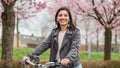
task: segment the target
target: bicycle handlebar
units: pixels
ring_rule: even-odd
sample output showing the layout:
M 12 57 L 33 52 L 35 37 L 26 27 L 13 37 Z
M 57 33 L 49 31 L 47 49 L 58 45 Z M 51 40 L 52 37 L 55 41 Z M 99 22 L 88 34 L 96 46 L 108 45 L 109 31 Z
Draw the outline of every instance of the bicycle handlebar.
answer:
M 31 64 L 31 65 L 35 66 L 37 65 L 32 62 L 28 60 L 23 61 L 27 64 Z
M 36 67 L 45 68 L 51 66 L 58 66 L 56 67 L 61 66 L 61 63 L 59 62 L 50 62 L 43 64 L 36 64 L 28 60 L 24 60 L 26 61 L 21 62 L 26 65 L 27 64 L 29 64 Z
M 41 68 L 46 68 L 51 66 L 60 67 L 63 65 L 59 62 L 58 61 L 45 63 L 46 64 L 41 64 L 38 56 L 34 55 L 29 56 L 33 59 L 31 60 L 35 60 L 35 62 L 33 62 L 29 60 L 25 60 L 20 63 L 24 64 L 24 67 L 26 68 L 26 65 L 29 64 L 36 67 Z

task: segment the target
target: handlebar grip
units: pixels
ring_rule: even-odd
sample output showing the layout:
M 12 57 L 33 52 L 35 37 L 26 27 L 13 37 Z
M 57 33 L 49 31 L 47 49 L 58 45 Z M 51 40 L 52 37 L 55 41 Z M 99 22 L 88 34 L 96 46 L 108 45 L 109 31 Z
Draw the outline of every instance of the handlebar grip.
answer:
M 35 64 L 28 60 L 25 60 L 25 63 L 30 64 L 34 66 L 35 66 Z
M 55 62 L 55 67 L 58 67 L 63 65 L 59 62 Z
M 24 60 L 25 61 L 21 61 L 22 64 L 27 65 L 29 64 Z

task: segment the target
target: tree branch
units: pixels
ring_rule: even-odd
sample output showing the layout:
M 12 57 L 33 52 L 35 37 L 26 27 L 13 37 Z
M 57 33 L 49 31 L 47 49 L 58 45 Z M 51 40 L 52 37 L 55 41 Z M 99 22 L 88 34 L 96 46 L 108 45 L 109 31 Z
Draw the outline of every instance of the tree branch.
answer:
M 104 26 L 104 25 L 106 22 L 105 21 L 99 12 L 96 8 L 93 8 L 93 10 L 95 13 L 97 17 L 99 22 L 100 22 L 100 24 Z M 92 5 L 95 6 L 94 0 L 92 0 Z
M 107 13 L 107 12 L 104 6 L 103 7 L 105 14 L 105 16 L 107 20 L 107 23 L 109 19 Z M 102 3 L 105 1 L 101 0 L 101 4 Z
M 1 0 L 1 2 L 4 8 L 7 6 L 7 5 L 4 0 Z

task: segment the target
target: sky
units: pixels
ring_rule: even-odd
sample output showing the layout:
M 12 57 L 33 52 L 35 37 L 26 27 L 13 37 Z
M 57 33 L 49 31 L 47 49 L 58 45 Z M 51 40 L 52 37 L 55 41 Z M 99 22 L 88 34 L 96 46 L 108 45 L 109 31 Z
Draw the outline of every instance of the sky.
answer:
M 19 30 L 21 34 L 30 35 L 34 34 L 35 36 L 41 36 L 41 30 L 42 30 L 42 28 L 46 27 L 47 25 L 49 28 L 52 28 L 53 27 L 54 22 L 52 23 L 52 26 L 50 26 L 51 25 L 51 22 L 48 22 L 48 20 L 47 19 L 49 18 L 49 15 L 48 15 L 48 10 L 45 9 L 39 12 L 39 13 L 37 13 L 37 15 L 35 17 L 32 17 L 28 19 L 22 19 L 18 21 L 21 23 L 19 24 Z M 0 26 L 0 38 L 2 34 L 2 26 Z M 43 2 L 44 0 L 35 0 L 37 3 L 39 1 Z M 3 12 L 1 11 L 2 10 L 2 7 L 0 6 L 0 12 Z M 19 5 L 19 3 L 17 1 L 15 5 Z M 16 33 L 16 29 L 15 29 L 15 33 Z M 50 29 L 48 30 L 48 33 Z M 0 4 L 1 5 L 1 4 Z
M 34 17 L 28 18 L 30 19 L 23 19 L 18 22 L 20 22 L 19 27 L 20 27 L 19 30 L 21 34 L 24 34 L 29 35 L 34 34 L 36 36 L 41 36 L 41 28 L 45 28 L 43 27 L 46 26 L 51 27 L 49 26 L 50 24 L 47 20 L 48 16 L 47 18 L 48 14 L 49 13 L 45 10 L 47 9 L 40 11 L 42 12 L 36 13 L 38 14 Z M 15 31 L 15 33 L 16 33 L 16 32 Z

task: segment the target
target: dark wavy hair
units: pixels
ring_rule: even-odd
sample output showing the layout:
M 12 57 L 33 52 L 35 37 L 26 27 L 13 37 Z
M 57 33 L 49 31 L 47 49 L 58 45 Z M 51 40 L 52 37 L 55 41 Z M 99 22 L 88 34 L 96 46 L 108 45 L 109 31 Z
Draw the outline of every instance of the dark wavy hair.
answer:
M 68 24 L 69 25 L 68 28 L 72 30 L 76 29 L 76 27 L 73 23 L 72 16 L 70 10 L 66 7 L 62 7 L 58 9 L 55 16 L 55 22 L 57 26 L 57 28 L 60 28 L 60 25 L 57 21 L 57 17 L 59 12 L 63 10 L 67 11 L 68 14 L 70 19 L 68 20 L 70 20 Z

